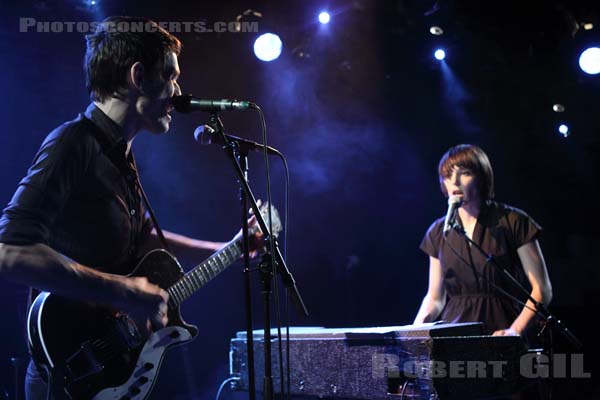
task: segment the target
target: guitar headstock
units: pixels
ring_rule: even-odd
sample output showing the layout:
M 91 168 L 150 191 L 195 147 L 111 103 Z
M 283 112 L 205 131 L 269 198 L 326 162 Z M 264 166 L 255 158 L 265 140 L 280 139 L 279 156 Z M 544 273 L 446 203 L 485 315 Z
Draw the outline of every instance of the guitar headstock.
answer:
M 272 235 L 277 238 L 282 229 L 282 224 L 278 210 L 274 206 L 267 203 L 262 204 L 260 200 L 256 201 L 259 206 L 260 212 L 268 227 L 269 224 L 269 216 L 268 211 L 270 207 L 271 212 L 272 224 Z M 260 229 L 257 223 L 252 229 L 252 233 L 254 233 Z M 253 214 L 252 211 L 251 209 L 251 214 Z

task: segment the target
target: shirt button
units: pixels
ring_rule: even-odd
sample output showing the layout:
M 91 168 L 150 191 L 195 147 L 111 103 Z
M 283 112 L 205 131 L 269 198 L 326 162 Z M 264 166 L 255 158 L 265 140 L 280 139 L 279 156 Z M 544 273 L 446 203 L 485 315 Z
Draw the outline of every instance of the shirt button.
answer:
M 135 215 L 136 211 L 135 209 L 131 209 L 130 212 L 130 213 L 132 216 Z

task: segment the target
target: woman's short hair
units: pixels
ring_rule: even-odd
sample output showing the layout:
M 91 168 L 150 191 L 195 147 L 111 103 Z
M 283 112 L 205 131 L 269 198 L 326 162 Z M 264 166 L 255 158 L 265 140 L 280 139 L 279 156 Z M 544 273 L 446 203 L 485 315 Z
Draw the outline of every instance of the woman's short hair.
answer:
M 443 180 L 450 177 L 455 166 L 469 169 L 474 173 L 479 185 L 478 189 L 483 200 L 493 199 L 495 194 L 494 189 L 494 179 L 492 167 L 488 157 L 484 151 L 477 146 L 469 144 L 463 144 L 452 147 L 443 154 L 438 166 L 438 170 L 440 186 L 443 194 L 447 197 L 448 195 Z

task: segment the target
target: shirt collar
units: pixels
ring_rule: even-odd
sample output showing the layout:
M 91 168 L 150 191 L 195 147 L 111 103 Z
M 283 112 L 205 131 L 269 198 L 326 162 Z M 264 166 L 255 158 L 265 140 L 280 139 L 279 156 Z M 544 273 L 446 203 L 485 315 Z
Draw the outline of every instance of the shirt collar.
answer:
M 124 156 L 127 148 L 127 144 L 123 136 L 121 127 L 104 113 L 101 109 L 97 107 L 95 103 L 92 102 L 87 108 L 84 114 L 86 118 L 92 121 L 106 137 L 110 145 L 109 151 L 119 153 Z M 132 155 L 131 150 L 127 159 L 131 159 Z

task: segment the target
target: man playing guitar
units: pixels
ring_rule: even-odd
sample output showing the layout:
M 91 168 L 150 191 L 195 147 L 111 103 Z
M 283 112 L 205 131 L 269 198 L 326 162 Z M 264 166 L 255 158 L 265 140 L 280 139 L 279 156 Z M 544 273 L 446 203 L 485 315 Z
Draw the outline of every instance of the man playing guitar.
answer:
M 136 135 L 143 130 L 159 135 L 168 131 L 173 108 L 170 98 L 181 93 L 177 82 L 180 72 L 178 62 L 181 45 L 179 40 L 152 21 L 139 18 L 112 17 L 105 20 L 94 33 L 86 36 L 87 44 L 84 65 L 87 86 L 92 102 L 84 113 L 53 130 L 42 144 L 27 175 L 23 178 L 0 220 L 0 276 L 54 295 L 91 304 L 103 305 L 127 315 L 139 327 L 148 327 L 147 335 L 169 324 L 170 309 L 182 299 L 175 301 L 171 296 L 181 293 L 160 286 L 148 276 L 130 275 L 139 259 L 150 250 L 160 247 L 193 250 L 200 259 L 227 245 L 223 243 L 197 240 L 161 230 L 156 225 L 140 185 L 131 146 Z M 29 400 L 46 398 L 46 378 L 38 365 L 30 362 L 26 383 L 26 396 Z M 37 313 L 38 321 L 30 321 L 35 331 L 42 323 L 42 313 Z M 143 30 L 119 28 L 133 24 L 144 26 Z M 239 241 L 239 233 L 231 243 Z

